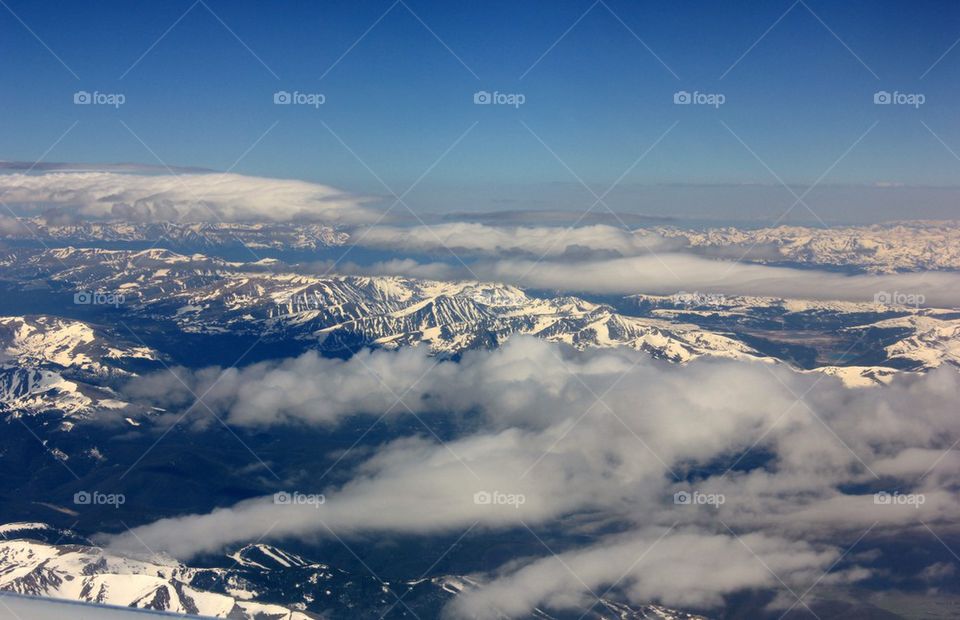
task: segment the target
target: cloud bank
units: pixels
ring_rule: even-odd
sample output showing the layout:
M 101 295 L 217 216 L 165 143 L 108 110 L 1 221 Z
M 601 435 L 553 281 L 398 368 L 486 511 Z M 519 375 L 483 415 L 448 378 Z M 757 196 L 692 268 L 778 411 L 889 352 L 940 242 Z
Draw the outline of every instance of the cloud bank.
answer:
M 305 268 L 321 273 L 334 269 L 340 274 L 390 275 L 443 280 L 477 280 L 510 284 L 533 289 L 602 295 L 656 294 L 669 295 L 682 291 L 795 299 L 832 300 L 873 303 L 878 293 L 922 296 L 922 306 L 948 308 L 960 307 L 960 273 L 944 271 L 932 271 L 894 274 L 846 274 L 816 269 L 802 269 L 716 260 L 685 253 L 656 251 L 639 256 L 604 259 L 561 260 L 548 258 L 541 261 L 519 257 L 492 260 L 484 258 L 462 264 L 457 261 L 420 261 L 409 258 L 390 259 L 364 265 L 348 262 L 319 262 Z
M 680 290 L 805 299 L 818 299 L 872 302 L 876 293 L 896 291 L 924 295 L 926 305 L 951 307 L 960 305 L 960 274 L 949 272 L 928 272 L 875 275 L 860 274 L 850 275 L 820 270 L 779 267 L 712 260 L 682 253 L 660 253 L 651 255 L 604 260 L 570 262 L 513 260 L 498 261 L 478 266 L 483 277 L 539 288 L 622 294 L 638 293 L 671 294 Z
M 90 218 L 126 220 L 137 222 L 167 221 L 214 222 L 255 221 L 268 222 L 309 221 L 368 223 L 376 220 L 376 212 L 364 206 L 366 200 L 329 186 L 300 181 L 247 176 L 228 173 L 206 173 L 145 175 L 101 172 L 50 172 L 43 174 L 0 174 L 0 200 L 23 215 L 46 214 L 70 222 Z
M 709 607 L 741 589 L 776 587 L 764 563 L 789 585 L 808 587 L 864 532 L 930 538 L 917 519 L 944 534 L 958 531 L 960 458 L 948 449 L 960 436 L 960 420 L 953 411 L 960 394 L 960 376 L 953 368 L 896 378 L 890 386 L 850 391 L 833 377 L 815 377 L 768 364 L 706 359 L 675 367 L 630 350 L 573 351 L 535 339 L 515 338 L 500 350 L 468 352 L 459 363 L 432 359 L 419 349 L 367 352 L 347 360 L 324 360 L 313 355 L 236 370 L 181 371 L 181 377 L 200 392 L 223 372 L 222 380 L 205 400 L 232 424 L 261 428 L 279 424 L 335 425 L 364 412 L 372 422 L 380 416 L 449 416 L 475 421 L 444 444 L 427 432 L 391 440 L 349 467 L 350 481 L 336 487 L 321 480 L 303 493 L 325 493 L 326 503 L 319 507 L 273 503 L 272 497 L 256 498 L 204 514 L 164 519 L 102 540 L 121 551 L 148 547 L 186 557 L 259 538 L 269 529 L 269 538 L 349 537 L 371 532 L 433 535 L 462 531 L 476 523 L 479 531 L 529 527 L 580 534 L 592 541 L 534 558 L 519 558 L 484 576 L 489 586 L 462 596 L 449 612 L 459 617 L 519 613 L 539 603 L 562 607 L 580 604 L 589 591 L 618 585 L 633 602 Z M 157 374 L 131 384 L 127 395 L 171 406 L 188 401 L 174 377 Z M 847 560 L 827 580 L 856 580 L 872 574 L 870 568 Z M 924 496 L 923 504 L 876 503 L 873 493 L 880 490 Z M 723 504 L 674 503 L 674 494 L 686 492 L 702 498 L 723 496 Z M 743 454 L 766 455 L 758 465 L 735 467 Z M 504 502 L 477 502 L 477 492 L 499 493 Z
M 358 229 L 354 235 L 354 242 L 367 247 L 408 252 L 445 254 L 451 251 L 459 255 L 524 255 L 536 258 L 547 257 L 582 258 L 597 255 L 601 257 L 630 256 L 649 253 L 651 249 L 661 250 L 679 247 L 683 241 L 663 237 L 646 230 L 629 231 L 621 227 L 602 224 L 569 228 L 542 226 L 509 227 L 457 222 L 413 227 L 375 226 Z

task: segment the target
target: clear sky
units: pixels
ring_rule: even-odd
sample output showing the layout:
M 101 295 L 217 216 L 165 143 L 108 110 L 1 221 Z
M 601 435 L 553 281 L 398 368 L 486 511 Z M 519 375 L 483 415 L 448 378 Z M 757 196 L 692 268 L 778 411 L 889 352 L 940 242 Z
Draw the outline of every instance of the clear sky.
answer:
M 780 180 L 798 194 L 820 179 L 808 202 L 823 194 L 835 219 L 844 219 L 837 209 L 869 209 L 873 201 L 909 209 L 930 201 L 933 215 L 950 214 L 958 194 L 933 187 L 960 185 L 960 149 L 960 44 L 960 4 L 953 2 L 880 1 L 632 2 L 621 0 L 473 2 L 270 2 L 174 0 L 138 3 L 4 0 L 0 9 L 0 160 L 164 163 L 321 182 L 358 192 L 384 194 L 378 177 L 399 194 L 429 170 L 407 201 L 427 211 L 557 207 L 583 209 L 595 200 L 579 181 L 600 194 L 630 168 L 607 202 L 621 210 L 692 214 L 711 200 L 711 186 L 730 203 L 773 203 L 781 210 L 795 200 Z M 323 94 L 321 106 L 274 104 L 275 91 Z M 474 104 L 475 91 L 522 94 L 522 106 Z M 124 95 L 122 106 L 74 104 L 75 91 Z M 674 104 L 676 91 L 723 95 L 722 106 Z M 875 105 L 876 91 L 923 95 L 923 105 Z M 852 193 L 836 186 L 880 185 L 912 186 L 895 195 L 872 189 Z

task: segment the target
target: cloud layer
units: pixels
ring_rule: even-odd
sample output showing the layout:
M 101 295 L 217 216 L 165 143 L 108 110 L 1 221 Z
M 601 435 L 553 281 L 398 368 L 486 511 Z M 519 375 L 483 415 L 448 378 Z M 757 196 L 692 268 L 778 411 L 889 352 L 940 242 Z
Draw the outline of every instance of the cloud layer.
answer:
M 892 274 L 846 274 L 816 269 L 802 269 L 716 260 L 685 253 L 656 251 L 642 255 L 618 258 L 565 260 L 548 258 L 542 261 L 520 257 L 492 260 L 486 257 L 476 260 L 423 262 L 408 258 L 385 260 L 366 265 L 340 262 L 334 267 L 339 274 L 396 275 L 419 278 L 450 280 L 469 279 L 505 283 L 528 288 L 605 295 L 653 294 L 668 295 L 682 291 L 795 299 L 832 300 L 873 303 L 879 293 L 918 296 L 926 307 L 960 308 L 960 274 L 946 271 L 933 271 Z M 331 269 L 332 263 L 316 263 L 312 269 L 324 273 Z
M 282 222 L 299 220 L 356 223 L 372 222 L 377 213 L 363 206 L 363 199 L 328 186 L 301 181 L 255 177 L 226 173 L 159 174 L 151 175 L 108 172 L 50 172 L 43 174 L 0 174 L 0 200 L 22 214 L 33 215 L 45 213 L 70 222 L 92 218 L 106 218 L 140 222 L 157 221 L 223 222 L 244 221 Z
M 165 519 L 104 540 L 118 549 L 154 548 L 184 557 L 259 538 L 350 536 L 371 532 L 422 534 L 455 533 L 478 523 L 478 531 L 528 527 L 581 533 L 594 541 L 561 551 L 561 561 L 545 550 L 542 557 L 517 559 L 484 577 L 491 585 L 459 599 L 454 615 L 488 615 L 494 609 L 516 614 L 540 603 L 563 607 L 617 584 L 632 601 L 711 606 L 733 591 L 777 586 L 766 565 L 789 585 L 808 587 L 865 531 L 929 537 L 917 519 L 944 533 L 956 531 L 960 499 L 952 482 L 960 472 L 960 458 L 947 450 L 960 435 L 954 404 L 960 396 L 960 377 L 952 368 L 896 379 L 889 387 L 850 391 L 833 377 L 816 377 L 761 363 L 703 360 L 680 367 L 655 361 L 638 352 L 614 350 L 573 351 L 537 340 L 517 337 L 500 350 L 468 352 L 459 363 L 434 360 L 418 349 L 363 353 L 347 361 L 319 359 L 311 353 L 292 360 L 227 371 L 205 401 L 237 425 L 266 427 L 277 424 L 333 425 L 364 412 L 371 423 L 380 416 L 461 417 L 475 422 L 445 444 L 428 432 L 392 440 L 350 468 L 350 481 L 337 487 L 317 478 L 316 487 L 300 491 L 327 495 L 322 507 L 275 504 L 270 497 L 256 498 L 206 514 Z M 130 386 L 127 394 L 169 406 L 189 401 L 170 374 L 150 376 Z M 874 490 L 923 495 L 923 505 L 875 504 Z M 201 394 L 222 371 L 212 369 L 180 376 Z M 854 580 L 869 574 L 869 569 L 847 561 L 827 579 Z M 724 497 L 722 504 L 674 504 L 675 492 L 701 498 Z M 744 453 L 768 455 L 760 465 L 733 467 Z M 503 501 L 477 502 L 477 492 L 493 493 Z
M 480 272 L 486 277 L 516 284 L 541 288 L 623 294 L 637 293 L 670 294 L 680 290 L 721 293 L 731 295 L 751 295 L 805 299 L 824 299 L 872 302 L 876 293 L 896 291 L 906 294 L 923 294 L 927 305 L 949 307 L 960 306 L 960 275 L 949 272 L 926 272 L 883 275 L 848 275 L 820 270 L 779 267 L 712 260 L 682 253 L 659 253 L 651 255 L 604 260 L 568 262 L 539 262 L 520 260 L 505 260 L 479 266 Z
M 544 226 L 489 226 L 484 224 L 456 222 L 414 227 L 374 226 L 357 230 L 354 236 L 355 242 L 367 247 L 408 252 L 447 254 L 451 251 L 459 255 L 491 255 L 496 256 L 521 255 L 534 258 L 553 257 L 582 258 L 597 255 L 602 257 L 644 255 L 652 249 L 662 250 L 682 246 L 681 240 L 667 239 L 646 230 L 629 231 L 621 227 L 606 225 L 594 225 L 571 228 Z

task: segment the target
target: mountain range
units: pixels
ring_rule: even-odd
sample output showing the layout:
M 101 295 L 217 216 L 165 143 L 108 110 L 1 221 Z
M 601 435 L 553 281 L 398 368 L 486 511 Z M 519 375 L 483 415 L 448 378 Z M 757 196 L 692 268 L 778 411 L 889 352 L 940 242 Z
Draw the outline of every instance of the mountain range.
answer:
M 781 225 L 763 228 L 713 227 L 696 229 L 673 226 L 657 226 L 631 231 L 638 236 L 658 236 L 680 244 L 680 248 L 747 262 L 774 264 L 795 264 L 879 273 L 960 269 L 960 230 L 953 221 L 905 221 L 865 226 L 837 226 L 826 228 Z M 362 248 L 365 233 L 318 223 L 240 223 L 208 222 L 193 223 L 106 221 L 61 222 L 54 217 L 21 218 L 0 230 L 4 238 L 52 246 L 69 245 L 163 247 L 181 251 L 207 251 L 223 248 L 241 249 L 244 260 L 258 259 L 261 251 L 312 251 L 355 244 Z

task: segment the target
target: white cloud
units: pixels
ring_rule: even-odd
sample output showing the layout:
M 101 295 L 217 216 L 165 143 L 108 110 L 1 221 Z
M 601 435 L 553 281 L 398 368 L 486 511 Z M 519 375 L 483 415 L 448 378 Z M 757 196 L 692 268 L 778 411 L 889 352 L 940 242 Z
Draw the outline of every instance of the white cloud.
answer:
M 541 261 L 519 258 L 496 260 L 485 259 L 468 263 L 469 271 L 458 263 L 418 262 L 410 259 L 380 262 L 374 265 L 349 267 L 352 272 L 374 274 L 379 272 L 412 277 L 471 278 L 502 282 L 524 287 L 582 293 L 627 295 L 640 293 L 669 295 L 680 291 L 773 297 L 792 299 L 837 300 L 872 303 L 878 293 L 909 295 L 922 295 L 923 305 L 930 307 L 960 307 L 960 274 L 946 271 L 932 271 L 894 274 L 846 274 L 816 269 L 801 269 L 709 259 L 685 253 L 656 251 L 642 255 L 608 259 L 550 260 Z
M 960 459 L 945 453 L 960 434 L 955 404 L 960 397 L 960 374 L 946 367 L 922 376 L 900 376 L 890 386 L 850 391 L 833 377 L 812 377 L 778 365 L 702 359 L 680 367 L 656 361 L 639 352 L 620 350 L 571 351 L 539 340 L 516 337 L 500 350 L 467 352 L 459 363 L 433 360 L 420 349 L 368 352 L 346 361 L 321 359 L 309 353 L 296 359 L 229 371 L 206 401 L 234 424 L 259 427 L 277 424 L 337 424 L 357 414 L 407 416 L 471 417 L 470 428 L 442 445 L 429 433 L 392 440 L 351 468 L 349 482 L 335 486 L 320 480 L 304 493 L 325 493 L 327 500 L 321 507 L 276 505 L 270 497 L 253 499 L 206 514 L 165 519 L 104 540 L 114 547 L 136 549 L 143 543 L 182 557 L 260 538 L 269 529 L 271 538 L 350 536 L 371 532 L 454 533 L 479 522 L 479 530 L 574 524 L 594 532 L 620 528 L 586 547 L 568 549 L 562 557 L 591 589 L 612 585 L 625 572 L 624 589 L 634 602 L 664 601 L 680 605 L 713 605 L 725 594 L 742 588 L 775 586 L 761 560 L 784 579 L 810 585 L 867 527 L 904 537 L 915 531 L 918 517 L 945 534 L 957 530 L 960 501 L 953 482 L 960 473 Z M 512 610 L 527 609 L 538 601 L 560 606 L 577 603 L 587 591 L 545 552 L 541 558 L 518 559 L 487 576 L 493 586 L 461 600 L 466 614 L 495 605 Z M 158 374 L 133 384 L 128 393 L 159 399 L 176 381 Z M 721 507 L 674 505 L 673 493 L 688 490 L 725 496 Z M 876 504 L 875 488 L 924 495 L 923 506 Z M 762 467 L 725 473 L 726 467 L 756 443 L 756 454 L 770 455 Z M 477 490 L 524 496 L 522 505 L 474 503 Z M 200 394 L 219 371 L 182 374 Z M 677 525 L 636 568 L 637 554 L 673 524 Z M 750 546 L 750 553 L 729 533 L 728 525 Z M 402 393 L 405 405 L 391 406 Z
M 356 243 L 369 247 L 409 252 L 431 253 L 452 251 L 457 254 L 468 255 L 478 254 L 500 256 L 515 254 L 533 256 L 582 258 L 594 254 L 609 256 L 632 256 L 646 253 L 653 249 L 675 248 L 681 245 L 681 240 L 670 240 L 645 230 L 630 231 L 623 228 L 606 225 L 583 226 L 572 228 L 553 226 L 527 226 L 519 227 L 489 226 L 484 224 L 456 222 L 414 227 L 374 226 L 357 230 L 354 237 Z
M 790 541 L 761 534 L 746 534 L 739 540 L 729 533 L 715 534 L 689 529 L 643 528 L 626 536 L 616 536 L 584 549 L 546 557 L 523 565 L 519 568 L 501 570 L 485 588 L 467 594 L 454 602 L 447 615 L 455 617 L 500 617 L 493 610 L 509 616 L 521 616 L 538 606 L 561 608 L 588 608 L 597 601 L 591 593 L 601 596 L 608 587 L 619 586 L 634 601 L 659 601 L 668 605 L 705 607 L 720 606 L 723 595 L 753 588 L 777 588 L 779 579 L 795 584 L 814 581 L 840 555 L 835 550 L 816 547 L 805 542 Z
M 924 295 L 926 305 L 960 306 L 960 275 L 946 272 L 907 273 L 890 275 L 847 275 L 819 270 L 788 268 L 717 261 L 679 253 L 663 253 L 657 255 L 572 263 L 540 262 L 513 260 L 499 261 L 481 269 L 485 277 L 528 286 L 587 291 L 597 293 L 651 293 L 670 294 L 680 290 L 807 299 L 831 299 L 872 302 L 876 293 L 894 291 Z
M 137 221 L 255 221 L 278 222 L 302 220 L 355 223 L 367 223 L 376 220 L 376 212 L 363 206 L 365 200 L 329 186 L 300 181 L 246 176 L 228 173 L 193 173 L 148 175 L 107 172 L 51 172 L 43 174 L 0 174 L 0 200 L 24 214 L 38 214 L 55 208 L 62 217 L 115 219 Z

